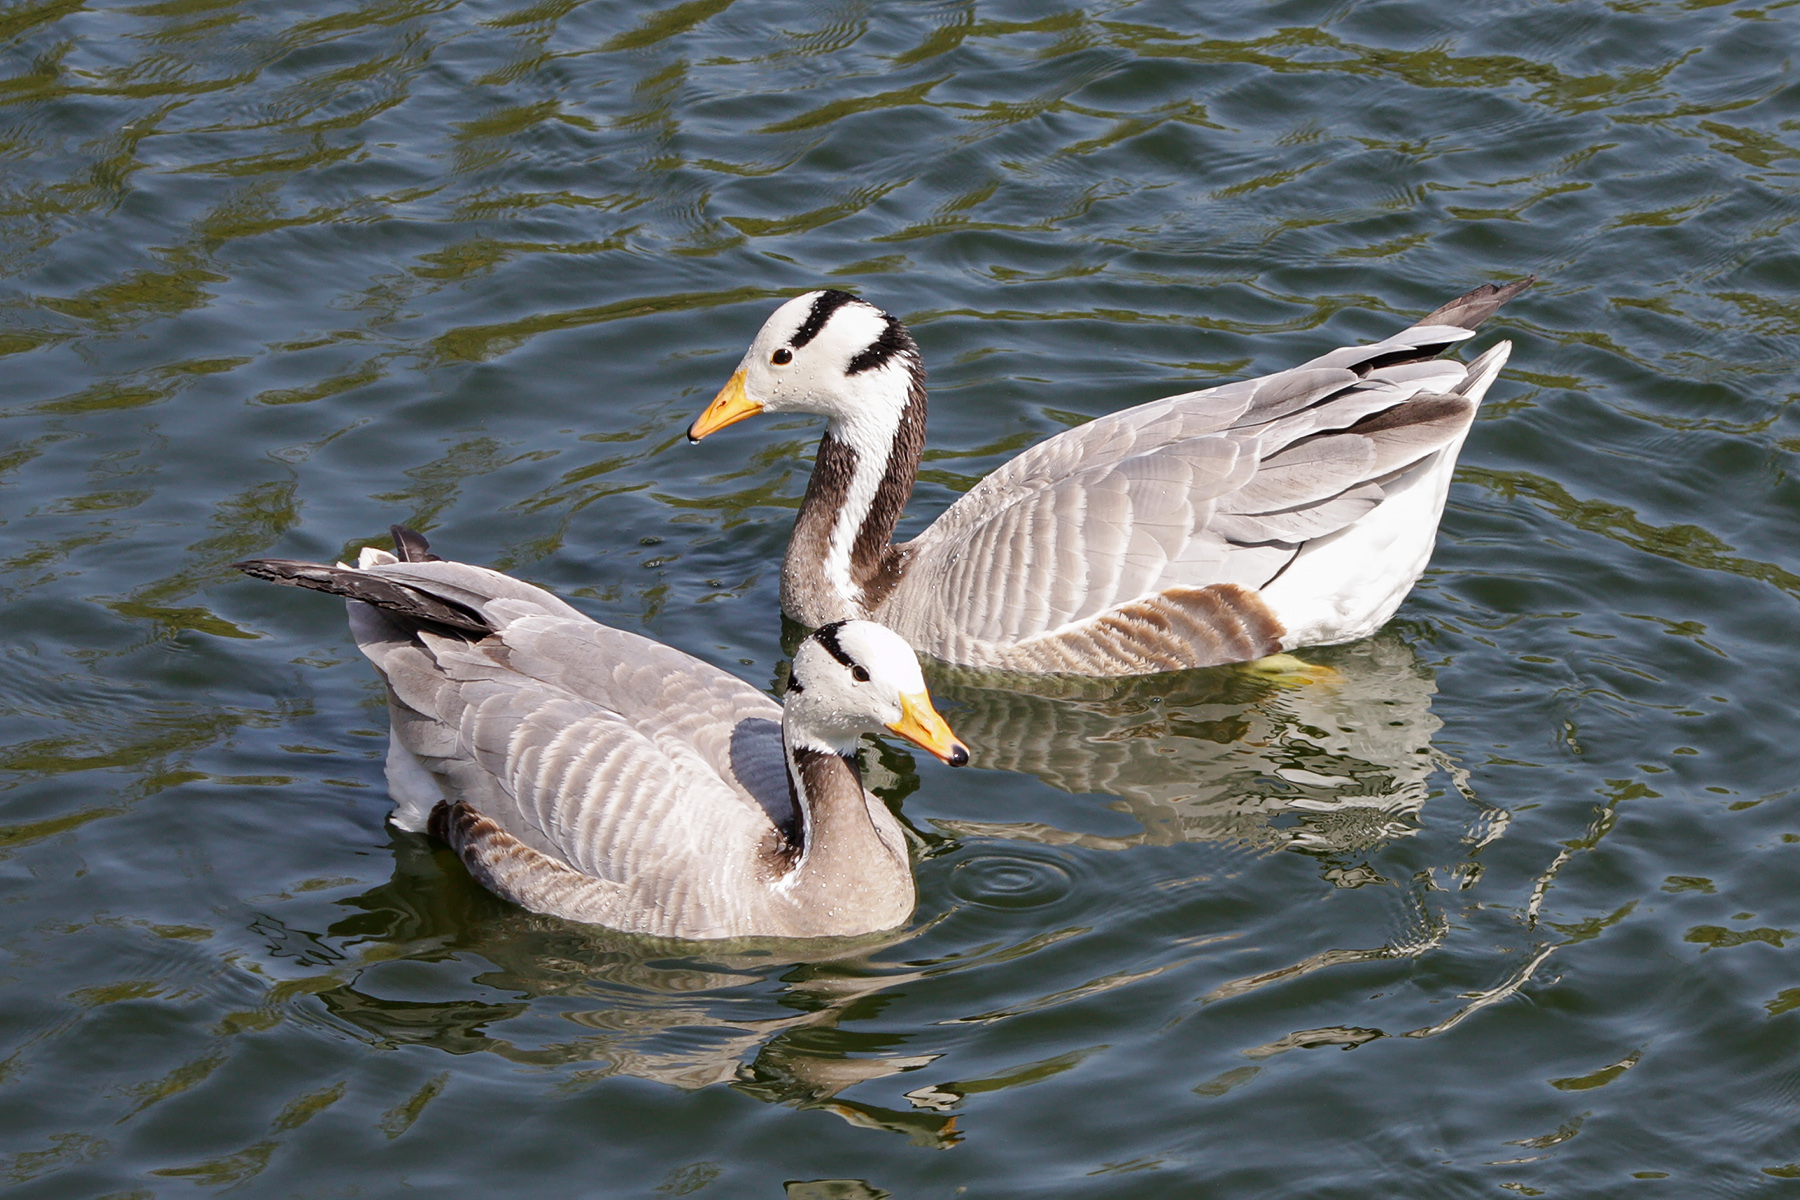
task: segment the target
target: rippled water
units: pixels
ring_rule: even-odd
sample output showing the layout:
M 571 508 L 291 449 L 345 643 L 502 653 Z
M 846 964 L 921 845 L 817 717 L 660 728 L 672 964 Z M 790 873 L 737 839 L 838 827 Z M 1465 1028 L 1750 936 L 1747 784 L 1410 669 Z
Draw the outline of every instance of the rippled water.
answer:
M 1777 1195 L 1800 1177 L 1792 1114 L 1800 1092 L 1800 785 L 1797 781 L 1800 295 L 1800 7 L 1792 1 L 1118 3 L 342 2 L 16 0 L 0 11 L 1 584 L 6 671 L 0 678 L 0 1178 L 18 1197 L 246 1195 L 981 1197 Z M 253 553 L 328 558 L 411 522 L 449 554 L 518 571 L 608 622 L 654 635 L 764 684 L 781 668 L 775 565 L 807 473 L 816 425 L 765 419 L 690 448 L 679 436 L 778 298 L 825 283 L 853 288 L 912 322 L 933 374 L 929 463 L 904 534 L 1022 446 L 1091 415 L 1385 335 L 1465 287 L 1533 271 L 1545 280 L 1493 323 L 1518 346 L 1468 443 L 1431 573 L 1380 637 L 1287 664 L 1025 695 L 974 675 L 935 678 L 978 762 L 963 773 L 872 745 L 867 770 L 919 835 L 920 912 L 904 936 L 800 964 L 758 955 L 695 957 L 522 913 L 481 892 L 441 846 L 384 827 L 381 696 L 334 603 L 244 580 L 224 565 Z

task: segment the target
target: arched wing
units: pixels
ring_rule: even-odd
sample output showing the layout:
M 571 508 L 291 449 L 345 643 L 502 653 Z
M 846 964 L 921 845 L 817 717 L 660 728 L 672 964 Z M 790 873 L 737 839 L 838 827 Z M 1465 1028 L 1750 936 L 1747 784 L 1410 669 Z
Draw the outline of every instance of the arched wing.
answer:
M 1107 617 L 1125 605 L 1166 590 L 1223 584 L 1258 590 L 1282 571 L 1304 544 L 1346 528 L 1382 501 L 1381 481 L 1461 436 L 1473 415 L 1475 402 L 1459 393 L 1471 370 L 1452 360 L 1414 360 L 1470 335 L 1466 329 L 1421 325 L 1375 345 L 1339 351 L 1291 371 L 1160 400 L 1096 420 L 1040 443 L 985 478 L 907 548 L 907 571 L 882 616 L 926 651 L 956 661 L 970 661 L 972 645 L 1018 643 Z
M 737 884 L 792 816 L 779 737 L 780 708 L 772 700 L 720 670 L 647 639 L 548 610 L 514 580 L 506 598 L 490 595 L 484 577 L 506 578 L 461 564 L 409 563 L 374 570 L 474 608 L 499 627 L 479 641 L 405 629 L 375 609 L 353 605 L 353 627 L 365 652 L 381 667 L 392 689 L 396 739 L 445 783 L 448 797 L 466 802 L 508 839 L 585 878 L 579 917 L 626 929 L 684 930 L 692 937 L 725 922 Z M 534 883 L 525 877 L 498 880 L 520 900 Z M 556 888 L 555 870 L 544 868 L 539 885 Z M 711 871 L 692 871 L 696 860 L 714 865 Z

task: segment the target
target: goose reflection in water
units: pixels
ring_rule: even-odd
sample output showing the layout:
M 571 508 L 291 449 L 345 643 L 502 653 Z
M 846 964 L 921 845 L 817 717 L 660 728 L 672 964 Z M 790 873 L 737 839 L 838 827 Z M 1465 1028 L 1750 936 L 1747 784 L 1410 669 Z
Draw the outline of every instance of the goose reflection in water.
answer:
M 1464 770 L 1431 741 L 1443 724 L 1432 712 L 1435 676 L 1398 632 L 1391 628 L 1365 641 L 1242 665 L 1123 680 L 983 675 L 953 667 L 928 671 L 932 688 L 972 750 L 971 766 L 1025 772 L 1069 794 L 1107 794 L 1143 828 L 1135 835 L 1104 837 L 1033 822 L 1006 824 L 940 819 L 932 825 L 954 838 L 1008 840 L 1102 852 L 1185 842 L 1219 842 L 1267 852 L 1293 850 L 1319 859 L 1324 880 L 1339 887 L 1398 884 L 1399 910 L 1384 942 L 1361 946 L 1322 946 L 1294 961 L 1221 982 L 1198 999 L 1203 1004 L 1239 997 L 1319 971 L 1372 961 L 1418 958 L 1442 945 L 1451 923 L 1425 896 L 1451 879 L 1459 891 L 1480 878 L 1479 852 L 1504 834 L 1511 814 L 1478 798 Z M 1422 812 L 1440 770 L 1464 803 L 1457 861 L 1409 879 L 1385 879 L 1372 864 L 1383 845 L 1422 832 Z M 1353 1045 L 1385 1035 L 1383 1030 L 1346 1026 L 1307 1030 L 1244 1052 L 1254 1059 L 1313 1044 Z M 1539 951 L 1524 969 L 1438 1023 L 1401 1034 L 1413 1038 L 1436 1035 L 1528 981 L 1546 955 Z
M 390 882 L 339 902 L 360 911 L 331 925 L 327 940 L 362 957 L 359 966 L 307 982 L 330 1024 L 380 1046 L 425 1045 L 456 1055 L 488 1053 L 522 1065 L 574 1068 L 557 1077 L 567 1087 L 615 1076 L 631 1076 L 690 1091 L 722 1083 L 768 1102 L 829 1111 L 857 1126 L 900 1133 L 916 1144 L 946 1148 L 960 1140 L 953 1115 L 882 1108 L 837 1097 L 851 1086 L 925 1066 L 937 1057 L 897 1055 L 895 1034 L 847 1031 L 838 1024 L 883 990 L 919 977 L 870 960 L 871 955 L 907 935 L 890 934 L 833 943 L 734 943 L 705 948 L 650 939 L 532 913 L 494 897 L 475 883 L 450 851 L 420 836 L 395 833 L 395 873 Z M 439 1000 L 387 999 L 377 976 L 381 962 L 462 962 L 474 955 L 492 966 L 471 975 L 467 983 L 517 996 L 499 1001 L 474 999 L 466 986 L 450 986 L 455 997 Z
M 1348 886 L 1375 880 L 1369 867 L 1348 865 L 1348 860 L 1418 831 L 1431 776 L 1441 770 L 1459 774 L 1431 740 L 1442 724 L 1430 709 L 1436 686 L 1432 673 L 1398 634 L 1390 631 L 1362 642 L 1249 664 L 1128 680 L 1024 679 L 943 668 L 932 673 L 933 694 L 956 709 L 957 724 L 973 753 L 972 766 L 1028 773 L 1065 792 L 1106 794 L 1142 825 L 1142 833 L 1117 838 L 1074 833 L 1037 823 L 1002 824 L 941 820 L 935 825 L 953 836 L 996 837 L 1105 850 L 1193 841 L 1230 841 L 1260 849 L 1290 849 L 1320 856 L 1332 881 Z M 1493 815 L 1465 792 L 1478 807 L 1477 822 L 1490 824 Z

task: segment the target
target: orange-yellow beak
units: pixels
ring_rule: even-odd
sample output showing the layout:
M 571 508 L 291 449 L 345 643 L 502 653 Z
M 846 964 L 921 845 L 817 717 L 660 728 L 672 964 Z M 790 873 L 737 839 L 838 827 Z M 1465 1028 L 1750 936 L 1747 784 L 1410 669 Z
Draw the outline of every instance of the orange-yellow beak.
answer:
M 740 367 L 730 378 L 725 386 L 689 428 L 688 435 L 690 442 L 697 442 L 711 433 L 764 411 L 761 404 L 748 398 L 745 391 L 746 374 Z
M 954 735 L 943 718 L 934 708 L 927 693 L 923 691 L 913 694 L 901 694 L 902 717 L 887 726 L 893 732 L 913 742 L 951 766 L 964 766 L 969 760 L 968 749 Z

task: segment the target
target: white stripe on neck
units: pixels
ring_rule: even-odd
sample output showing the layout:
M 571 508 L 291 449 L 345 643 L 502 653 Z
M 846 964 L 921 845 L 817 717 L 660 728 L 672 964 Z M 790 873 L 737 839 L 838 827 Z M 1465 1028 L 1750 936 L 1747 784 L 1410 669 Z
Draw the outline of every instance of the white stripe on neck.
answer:
M 807 793 L 806 781 L 795 755 L 796 748 L 822 754 L 842 756 L 845 751 L 829 747 L 826 739 L 790 730 L 784 720 L 784 760 L 791 780 L 799 825 L 800 852 L 784 875 L 771 886 L 775 892 L 785 894 L 797 885 L 814 848 L 816 822 L 814 818 L 813 800 Z
M 856 582 L 851 569 L 854 544 L 869 516 L 887 469 L 910 395 L 912 376 L 904 357 L 896 354 L 887 364 L 847 379 L 845 404 L 828 422 L 827 433 L 855 452 L 855 466 L 844 503 L 832 523 L 823 569 L 826 580 L 838 594 L 865 612 L 862 587 Z
M 784 894 L 792 890 L 800 880 L 812 847 L 812 832 L 811 805 L 806 793 L 806 785 L 794 755 L 794 746 L 784 738 L 784 759 L 793 792 L 793 797 L 797 810 L 795 817 L 799 827 L 800 853 L 793 861 L 785 874 L 772 885 L 772 890 L 779 894 Z
M 783 875 L 771 885 L 777 893 L 792 891 L 806 871 L 806 862 L 811 859 L 819 824 L 814 805 L 820 799 L 806 792 L 806 774 L 799 767 L 799 749 L 819 756 L 849 759 L 857 754 L 857 745 L 862 737 L 858 729 L 841 730 L 845 745 L 833 745 L 829 731 L 810 728 L 790 708 L 781 715 L 781 755 L 787 764 L 788 779 L 794 783 L 794 804 L 799 825 L 799 853 Z M 863 785 L 859 783 L 856 788 L 860 800 Z

